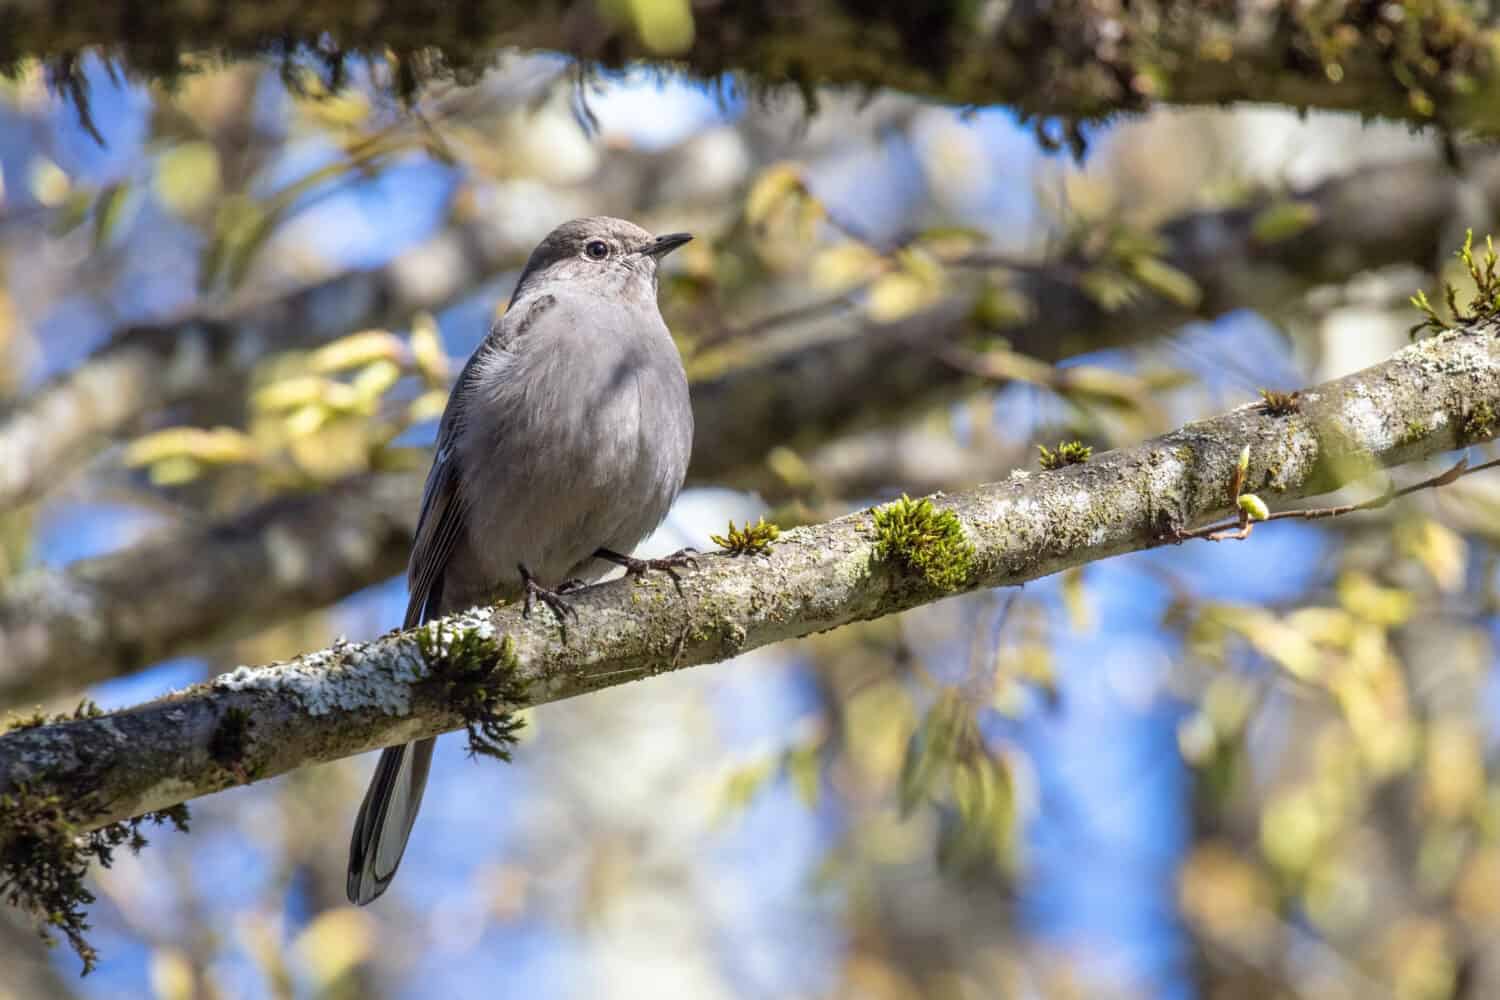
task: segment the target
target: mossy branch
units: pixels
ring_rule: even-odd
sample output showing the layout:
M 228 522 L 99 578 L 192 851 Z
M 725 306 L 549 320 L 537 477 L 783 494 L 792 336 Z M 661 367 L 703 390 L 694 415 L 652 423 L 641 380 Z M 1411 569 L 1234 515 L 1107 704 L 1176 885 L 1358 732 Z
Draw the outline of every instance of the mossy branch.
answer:
M 459 8 L 432 0 L 369 0 L 354 27 L 343 4 L 316 0 L 251 13 L 176 0 L 160 0 L 147 16 L 101 4 L 13 5 L 0 46 L 0 67 L 22 67 L 29 56 L 45 59 L 51 85 L 74 101 L 86 127 L 92 127 L 79 50 L 100 45 L 135 71 L 171 81 L 202 51 L 230 57 L 279 57 L 289 80 L 315 75 L 333 89 L 348 79 L 347 60 L 366 54 L 390 63 L 385 88 L 404 99 L 432 77 L 473 78 L 492 65 L 501 49 L 517 47 L 565 52 L 584 63 L 616 66 L 638 59 L 666 62 L 707 79 L 731 75 L 757 90 L 779 84 L 798 89 L 811 107 L 819 84 L 903 90 L 959 105 L 1008 104 L 1042 119 L 1037 134 L 1048 145 L 1083 145 L 1079 122 L 1164 102 L 1218 104 L 1239 100 L 1321 107 L 1485 130 L 1494 126 L 1496 29 L 1463 0 L 1396 0 L 1381 4 L 1227 3 L 1175 0 L 1103 5 L 1085 0 L 995 5 L 947 2 L 893 4 L 868 0 L 812 0 L 794 5 L 692 5 L 680 31 L 663 38 L 632 15 L 606 5 L 476 0 Z
M 22 702 L 60 694 L 329 603 L 385 578 L 405 564 L 422 478 L 419 471 L 362 477 L 317 494 L 278 500 L 209 524 L 145 540 L 120 552 L 22 576 L 0 595 L 0 701 Z M 114 337 L 109 347 L 0 417 L 0 507 L 34 495 L 108 437 L 188 395 L 213 393 L 236 368 L 288 343 L 281 336 L 342 333 L 381 314 L 444 300 L 498 266 L 499 259 L 442 251 L 453 246 L 501 247 L 494 238 L 460 228 L 438 235 L 428 249 L 467 263 L 462 273 L 441 269 L 449 290 L 427 287 L 415 298 L 386 272 L 346 276 L 217 325 L 195 320 Z M 851 430 L 894 421 L 963 390 L 971 377 L 940 350 L 973 330 L 974 303 L 959 295 L 898 323 L 876 325 L 848 315 L 810 341 L 699 380 L 693 386 L 697 438 L 691 480 L 757 489 L 771 497 L 780 484 L 765 454 L 780 445 L 803 452 Z M 1313 222 L 1292 239 L 1262 246 L 1253 233 L 1259 201 L 1217 212 L 1184 214 L 1156 231 L 1169 264 L 1189 275 L 1204 295 L 1196 310 L 1205 315 L 1248 304 L 1266 309 L 1296 298 L 1297 290 L 1405 260 L 1424 261 L 1451 217 L 1455 180 L 1440 164 L 1417 161 L 1369 167 L 1304 191 L 1276 196 L 1305 206 Z M 1014 350 L 1043 362 L 1058 361 L 1081 348 L 1138 343 L 1162 335 L 1188 314 L 1171 301 L 1153 295 L 1113 314 L 1100 308 L 1069 278 L 1066 266 L 1039 266 L 1013 274 L 1009 289 L 1027 303 L 1028 315 L 1002 330 Z M 1500 204 L 1500 158 L 1477 154 L 1470 158 L 1473 179 L 1491 204 Z M 397 260 L 420 261 L 427 251 L 417 249 Z M 1384 211 L 1395 196 L 1402 200 L 1402 213 Z M 232 342 L 233 360 L 218 353 Z M 190 348 L 176 364 L 176 347 Z M 1425 428 L 1424 413 L 1410 427 Z
M 0 736 L 0 794 L 63 795 L 67 819 L 84 831 L 239 783 L 465 726 L 483 709 L 545 703 L 682 667 L 720 661 L 759 646 L 905 610 L 958 590 L 1013 585 L 1122 552 L 1161 544 L 1234 511 L 1236 482 L 1280 509 L 1290 500 L 1331 490 L 1372 469 L 1432 457 L 1497 429 L 1467 416 L 1500 406 L 1500 340 L 1487 331 L 1457 331 L 1418 342 L 1371 369 L 1302 391 L 1298 412 L 1273 417 L 1257 402 L 1130 448 L 1096 454 L 1088 463 L 981 488 L 789 530 L 754 561 L 713 553 L 683 579 L 681 597 L 663 577 L 619 581 L 586 590 L 574 599 L 581 618 L 569 624 L 566 643 L 549 615 L 523 619 L 516 607 L 480 608 L 407 632 L 323 650 L 266 668 L 244 668 L 135 709 L 13 730 Z M 931 548 L 902 539 L 961 541 L 972 549 L 951 567 L 919 556 Z M 469 684 L 504 694 L 463 705 Z M 110 804 L 102 811 L 70 805 L 91 800 Z M 1246 447 L 1252 457 L 1240 475 L 1239 458 Z M 0 829 L 0 846 L 14 836 L 14 829 Z M 229 747 L 237 767 L 223 765 Z

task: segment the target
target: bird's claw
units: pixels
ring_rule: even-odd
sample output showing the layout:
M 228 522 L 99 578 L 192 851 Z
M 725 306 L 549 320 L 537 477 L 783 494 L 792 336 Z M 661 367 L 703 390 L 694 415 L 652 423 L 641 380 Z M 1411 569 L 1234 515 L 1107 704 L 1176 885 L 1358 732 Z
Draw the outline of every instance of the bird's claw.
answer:
M 700 553 L 695 549 L 688 547 L 664 557 L 644 559 L 621 555 L 608 550 L 601 550 L 595 555 L 624 567 L 628 576 L 642 576 L 653 570 L 664 572 L 670 577 L 679 596 L 682 596 L 681 578 L 677 570 L 685 568 L 696 570 L 700 567 L 696 557 Z
M 579 617 L 577 609 L 569 602 L 563 598 L 562 594 L 582 589 L 583 582 L 575 579 L 567 581 L 554 590 L 542 587 L 525 567 L 520 567 L 524 588 L 523 618 L 529 619 L 534 601 L 540 601 L 553 613 L 560 625 L 566 626 L 569 613 L 577 621 Z

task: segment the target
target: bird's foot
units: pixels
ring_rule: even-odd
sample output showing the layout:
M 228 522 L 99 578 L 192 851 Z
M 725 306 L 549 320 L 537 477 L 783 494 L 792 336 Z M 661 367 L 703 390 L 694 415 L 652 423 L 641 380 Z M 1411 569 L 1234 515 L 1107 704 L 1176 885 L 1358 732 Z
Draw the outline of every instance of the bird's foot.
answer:
M 523 617 L 529 619 L 534 600 L 538 601 L 547 606 L 557 619 L 560 625 L 566 626 L 568 613 L 578 620 L 578 611 L 561 595 L 581 589 L 585 585 L 577 579 L 567 581 L 554 590 L 550 590 L 540 585 L 536 579 L 524 565 L 518 566 L 524 587 Z
M 696 570 L 699 566 L 696 556 L 700 554 L 696 549 L 685 548 L 665 557 L 646 559 L 637 558 L 620 554 L 611 550 L 601 548 L 595 552 L 594 556 L 624 567 L 628 575 L 641 576 L 652 570 L 665 572 L 672 580 L 679 597 L 682 593 L 681 579 L 677 569 L 688 568 Z

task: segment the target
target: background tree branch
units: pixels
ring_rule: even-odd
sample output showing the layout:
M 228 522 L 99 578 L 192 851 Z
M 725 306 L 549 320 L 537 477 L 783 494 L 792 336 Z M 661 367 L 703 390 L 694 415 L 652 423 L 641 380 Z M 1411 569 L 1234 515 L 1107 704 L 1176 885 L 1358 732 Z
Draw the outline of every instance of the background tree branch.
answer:
M 169 79 L 180 72 L 185 56 L 204 49 L 231 56 L 290 55 L 302 47 L 323 57 L 330 78 L 343 78 L 345 54 L 397 52 L 386 86 L 407 94 L 428 77 L 454 72 L 473 74 L 508 46 L 564 52 L 591 63 L 615 66 L 637 59 L 668 61 L 705 78 L 736 72 L 758 86 L 790 82 L 808 93 L 818 84 L 890 87 L 959 104 L 1010 104 L 1025 111 L 1076 118 L 1143 109 L 1158 101 L 1199 104 L 1251 101 L 1336 109 L 1488 130 L 1496 125 L 1495 28 L 1460 2 L 1314 5 L 1289 2 L 1252 4 L 1170 0 L 1122 4 L 1075 0 L 1047 3 L 894 5 L 870 0 L 827 0 L 798 4 L 671 4 L 618 8 L 597 4 L 482 2 L 457 6 L 426 0 L 391 0 L 366 6 L 355 24 L 342 4 L 314 1 L 276 12 L 212 12 L 191 2 L 166 2 L 150 8 L 23 4 L 10 11 L 0 50 L 0 65 L 13 66 L 26 57 L 49 59 L 58 87 L 84 101 L 75 54 L 97 44 L 137 71 Z
M 901 611 L 962 590 L 1016 585 L 1075 565 L 1172 541 L 1182 531 L 1220 518 L 1232 508 L 1242 448 L 1250 454 L 1244 485 L 1271 504 L 1328 491 L 1381 467 L 1403 464 L 1495 436 L 1500 394 L 1500 344 L 1489 321 L 1414 344 L 1382 364 L 1303 392 L 1298 412 L 1276 414 L 1255 403 L 1060 471 L 1021 478 L 936 500 L 971 549 L 950 546 L 941 565 L 925 560 L 933 552 L 902 543 L 867 512 L 788 532 L 763 555 L 705 557 L 703 568 L 684 579 L 680 597 L 665 578 L 613 582 L 582 593 L 565 637 L 545 613 L 525 620 L 516 606 L 481 607 L 417 630 L 318 651 L 264 669 L 244 668 L 140 707 L 74 721 L 17 729 L 0 738 L 0 792 L 59 796 L 67 818 L 86 830 L 237 784 L 474 723 L 474 709 L 460 711 L 460 692 L 486 689 L 512 707 L 549 702 L 679 668 L 719 661 L 767 644 Z M 942 534 L 944 513 L 920 528 Z M 0 828 L 0 852 L 17 831 Z

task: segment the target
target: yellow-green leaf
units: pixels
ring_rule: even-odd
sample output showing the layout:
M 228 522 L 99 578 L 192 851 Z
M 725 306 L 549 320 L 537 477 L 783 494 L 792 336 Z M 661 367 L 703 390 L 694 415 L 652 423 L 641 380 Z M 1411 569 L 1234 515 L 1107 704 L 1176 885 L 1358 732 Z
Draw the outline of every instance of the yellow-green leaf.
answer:
M 1262 245 L 1278 243 L 1299 235 L 1318 221 L 1320 214 L 1317 206 L 1310 202 L 1291 200 L 1279 200 L 1258 212 L 1251 223 L 1252 238 Z
M 1270 515 L 1269 509 L 1262 499 L 1254 494 L 1242 494 L 1237 500 L 1238 508 L 1247 514 L 1252 521 L 1263 521 L 1268 519 Z
M 192 141 L 173 146 L 158 158 L 153 179 L 153 189 L 158 200 L 171 212 L 180 217 L 192 216 L 207 207 L 218 194 L 221 182 L 219 156 L 213 145 L 205 141 Z
M 1202 293 L 1196 282 L 1184 272 L 1155 257 L 1143 256 L 1132 260 L 1132 269 L 1135 277 L 1143 285 L 1182 308 L 1190 310 L 1195 309 L 1201 300 Z
M 763 171 L 752 186 L 746 198 L 745 213 L 747 221 L 753 225 L 764 224 L 774 211 L 802 189 L 801 172 L 795 164 L 784 162 L 772 165 Z

